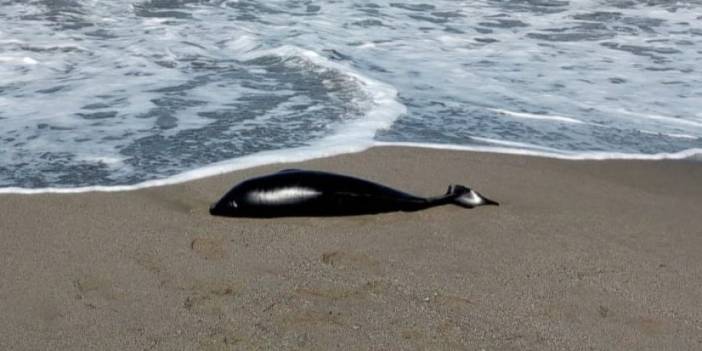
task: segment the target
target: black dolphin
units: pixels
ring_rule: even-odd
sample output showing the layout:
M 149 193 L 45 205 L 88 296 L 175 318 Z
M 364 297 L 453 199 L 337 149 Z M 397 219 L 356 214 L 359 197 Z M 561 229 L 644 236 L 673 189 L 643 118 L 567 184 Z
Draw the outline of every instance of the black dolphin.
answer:
M 318 171 L 292 170 L 284 170 L 274 174 L 253 178 L 242 182 L 235 186 L 218 201 L 210 207 L 210 214 L 219 216 L 240 217 L 330 216 L 337 216 L 371 214 L 396 211 L 415 211 L 446 204 L 454 204 L 468 208 L 484 205 L 497 205 L 499 204 L 464 186 L 458 185 L 450 186 L 445 195 L 427 198 L 416 196 L 365 180 L 348 176 Z

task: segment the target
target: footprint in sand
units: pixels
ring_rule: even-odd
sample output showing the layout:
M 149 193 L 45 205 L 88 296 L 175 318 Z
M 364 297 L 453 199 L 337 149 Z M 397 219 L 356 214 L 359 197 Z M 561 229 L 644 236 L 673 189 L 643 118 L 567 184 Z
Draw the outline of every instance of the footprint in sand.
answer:
M 376 295 L 381 294 L 388 289 L 389 284 L 383 281 L 369 281 L 358 286 L 350 287 L 330 286 L 332 287 L 302 287 L 295 289 L 295 293 L 302 296 L 307 296 L 327 299 L 335 301 L 356 297 L 361 298 L 371 294 Z
M 201 314 L 218 315 L 222 314 L 224 309 L 233 302 L 233 298 L 237 296 L 242 288 L 240 283 L 229 281 L 197 281 L 188 289 L 190 292 L 183 303 L 183 307 L 188 311 Z
M 381 265 L 379 261 L 365 254 L 360 253 L 348 252 L 338 250 L 340 251 L 331 251 L 322 254 L 321 261 L 323 264 L 328 265 L 340 270 L 352 270 L 361 271 L 378 274 L 381 270 Z
M 114 287 L 111 279 L 103 275 L 88 275 L 73 281 L 73 284 L 77 290 L 76 299 L 81 300 L 85 299 L 84 303 L 86 307 L 93 309 L 98 305 L 100 300 L 116 300 L 125 297 L 125 293 L 119 289 Z
M 237 334 L 234 330 L 230 330 L 227 328 L 220 328 L 222 329 L 213 330 L 208 334 L 200 337 L 198 341 L 199 346 L 198 350 L 203 351 L 222 351 L 236 349 L 252 349 L 252 345 L 246 342 L 245 338 Z
M 191 248 L 195 253 L 204 258 L 210 260 L 221 259 L 225 257 L 224 240 L 220 239 L 212 238 L 197 237 L 191 241 Z

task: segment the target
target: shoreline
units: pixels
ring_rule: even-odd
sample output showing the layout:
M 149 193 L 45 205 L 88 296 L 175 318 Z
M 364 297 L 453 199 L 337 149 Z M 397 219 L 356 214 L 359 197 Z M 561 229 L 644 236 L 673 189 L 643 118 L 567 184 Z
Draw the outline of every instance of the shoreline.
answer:
M 335 152 L 320 152 L 319 146 L 266 151 L 219 162 L 163 178 L 149 180 L 134 184 L 124 185 L 102 185 L 71 187 L 25 188 L 19 187 L 0 187 L 0 195 L 7 194 L 22 194 L 26 195 L 43 194 L 65 194 L 99 192 L 122 192 L 176 185 L 254 168 L 297 163 L 315 160 L 362 153 L 375 148 L 402 148 L 451 151 L 543 158 L 556 160 L 579 161 L 669 161 L 702 162 L 702 149 L 698 148 L 684 150 L 671 153 L 639 154 L 604 152 L 564 152 L 553 149 L 543 149 L 539 151 L 532 149 L 519 149 L 511 148 L 509 142 L 503 146 L 472 146 L 448 144 L 417 143 L 407 142 L 385 142 L 375 141 L 368 145 L 342 146 Z M 296 155 L 286 157 L 282 155 Z
M 622 160 L 578 161 L 489 153 L 386 146 L 360 152 L 293 163 L 266 165 L 172 185 L 130 191 L 59 194 L 0 194 L 0 256 L 3 260 L 0 272 L 0 349 L 44 349 L 167 350 L 284 349 L 526 349 L 551 350 L 591 348 L 608 349 L 694 350 L 701 344 L 702 315 L 700 281 L 702 274 L 702 220 L 698 213 L 702 205 L 702 162 L 681 160 Z M 455 206 L 444 206 L 417 212 L 329 218 L 234 219 L 209 216 L 207 207 L 238 181 L 284 168 L 318 169 L 358 176 L 425 197 L 440 194 L 451 183 L 469 185 L 502 205 L 468 210 Z

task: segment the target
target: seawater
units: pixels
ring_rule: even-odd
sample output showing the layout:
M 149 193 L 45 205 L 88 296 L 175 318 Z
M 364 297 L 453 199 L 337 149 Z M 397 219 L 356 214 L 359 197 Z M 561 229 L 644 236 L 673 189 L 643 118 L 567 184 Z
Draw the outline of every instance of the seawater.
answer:
M 83 0 L 0 0 L 0 192 L 120 190 L 171 183 L 265 163 L 291 161 L 361 150 L 373 145 L 409 145 L 532 154 L 569 158 L 685 158 L 702 151 L 702 1 L 579 0 L 459 1 L 350 1 L 154 0 L 149 1 Z

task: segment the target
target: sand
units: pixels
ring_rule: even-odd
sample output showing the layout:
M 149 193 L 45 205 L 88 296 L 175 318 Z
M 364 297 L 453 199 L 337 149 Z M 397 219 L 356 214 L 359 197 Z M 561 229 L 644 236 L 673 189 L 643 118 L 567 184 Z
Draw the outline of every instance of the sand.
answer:
M 532 157 L 384 146 L 360 153 L 291 164 L 265 166 L 172 186 L 126 192 L 59 195 L 0 195 L 0 350 L 206 350 L 252 349 L 355 350 L 702 350 L 702 163 L 679 161 L 569 161 Z M 499 207 L 485 207 L 469 210 L 450 205 L 418 212 L 335 218 L 234 219 L 210 217 L 207 207 L 237 181 L 283 168 L 319 169 L 360 176 L 421 195 L 438 195 L 451 183 L 466 184 L 503 204 Z

